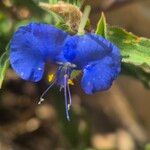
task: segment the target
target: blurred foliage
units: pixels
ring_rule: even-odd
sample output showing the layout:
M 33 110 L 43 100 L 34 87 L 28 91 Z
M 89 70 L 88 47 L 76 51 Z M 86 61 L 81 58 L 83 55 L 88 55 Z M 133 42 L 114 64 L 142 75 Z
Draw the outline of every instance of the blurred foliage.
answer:
M 61 0 L 63 1 L 67 3 L 69 3 L 79 7 L 81 7 L 82 3 L 83 5 L 84 0 Z M 51 4 L 55 4 L 59 2 L 60 0 L 49 0 L 50 5 Z
M 146 144 L 145 149 L 143 150 L 150 150 L 150 144 Z
M 3 12 L 0 12 L 0 54 L 2 54 L 2 53 L 5 49 L 5 47 L 7 44 L 9 40 L 10 36 L 9 32 L 10 34 L 12 31 L 11 32 L 12 28 L 13 24 L 12 25 L 11 19 L 6 16 Z

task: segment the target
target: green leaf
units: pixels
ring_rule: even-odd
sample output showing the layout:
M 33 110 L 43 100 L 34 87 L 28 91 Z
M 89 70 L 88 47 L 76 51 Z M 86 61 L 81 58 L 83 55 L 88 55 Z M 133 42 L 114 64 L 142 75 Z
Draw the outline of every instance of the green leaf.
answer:
M 146 87 L 149 87 L 150 89 L 150 39 L 139 37 L 133 34 L 128 32 L 121 28 L 114 27 L 110 27 L 108 28 L 107 37 L 108 39 L 120 48 L 122 57 L 122 72 L 123 74 L 132 76 L 142 81 Z
M 105 39 L 106 37 L 107 28 L 106 19 L 104 14 L 102 11 L 101 17 L 97 25 L 97 28 L 95 33 L 104 37 Z
M 122 57 L 123 57 L 122 62 L 134 65 L 141 68 L 142 69 L 146 72 L 150 73 L 150 39 L 145 38 L 136 36 L 133 34 L 128 32 L 121 28 L 113 27 L 109 27 L 109 32 L 108 30 L 107 38 L 119 47 L 121 51 Z
M 6 72 L 7 69 L 9 65 L 9 53 L 8 49 L 7 49 L 0 58 L 0 87 L 1 89 L 2 85 Z

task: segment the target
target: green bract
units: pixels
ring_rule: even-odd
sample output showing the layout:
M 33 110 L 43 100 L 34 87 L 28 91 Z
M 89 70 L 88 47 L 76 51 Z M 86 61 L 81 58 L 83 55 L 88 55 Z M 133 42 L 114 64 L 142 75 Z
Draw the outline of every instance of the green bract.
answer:
M 101 16 L 101 17 L 98 23 L 97 28 L 95 33 L 104 37 L 105 39 L 107 35 L 107 27 L 106 20 L 103 12 Z

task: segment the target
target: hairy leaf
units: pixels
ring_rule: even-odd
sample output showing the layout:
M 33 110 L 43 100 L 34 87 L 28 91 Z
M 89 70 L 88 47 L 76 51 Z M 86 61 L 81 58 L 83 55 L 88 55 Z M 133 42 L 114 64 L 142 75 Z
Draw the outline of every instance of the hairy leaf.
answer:
M 146 38 L 140 37 L 137 36 L 124 30 L 125 29 L 114 27 L 109 27 L 108 30 L 107 34 L 107 38 L 120 48 L 122 56 L 122 72 L 123 74 L 132 76 L 142 81 L 145 86 L 149 88 L 150 88 L 150 40 Z
M 146 72 L 150 73 L 150 40 L 146 38 L 136 36 L 133 34 L 128 32 L 121 28 L 113 27 L 109 27 L 109 32 L 108 30 L 107 38 L 119 47 L 121 51 L 122 57 L 123 57 L 122 62 L 137 66 L 144 70 Z

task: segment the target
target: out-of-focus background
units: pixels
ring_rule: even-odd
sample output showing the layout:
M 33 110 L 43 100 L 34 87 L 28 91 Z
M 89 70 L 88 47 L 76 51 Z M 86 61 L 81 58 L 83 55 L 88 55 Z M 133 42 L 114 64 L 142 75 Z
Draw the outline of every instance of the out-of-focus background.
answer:
M 0 150 L 84 150 L 150 150 L 150 89 L 146 89 L 140 81 L 126 76 L 120 76 L 114 83 L 110 90 L 104 92 L 100 92 L 91 96 L 85 94 L 80 87 L 79 78 L 75 81 L 76 83 L 71 89 L 73 101 L 72 112 L 72 118 L 71 122 L 67 122 L 65 118 L 64 108 L 63 93 L 60 93 L 58 88 L 54 87 L 49 93 L 46 98 L 46 101 L 40 105 L 36 105 L 40 96 L 48 85 L 46 76 L 40 83 L 32 83 L 21 80 L 10 68 L 7 72 L 6 78 L 3 87 L 0 91 Z M 140 36 L 144 36 L 150 38 L 150 0 L 87 0 L 86 3 L 92 5 L 91 22 L 93 27 L 95 26 L 100 17 L 101 12 L 104 11 L 107 18 L 108 24 L 122 27 Z M 20 25 L 25 24 L 33 20 L 45 22 L 50 22 L 52 18 L 44 11 L 39 8 L 36 0 L 0 0 L 0 55 L 4 50 L 13 33 Z

